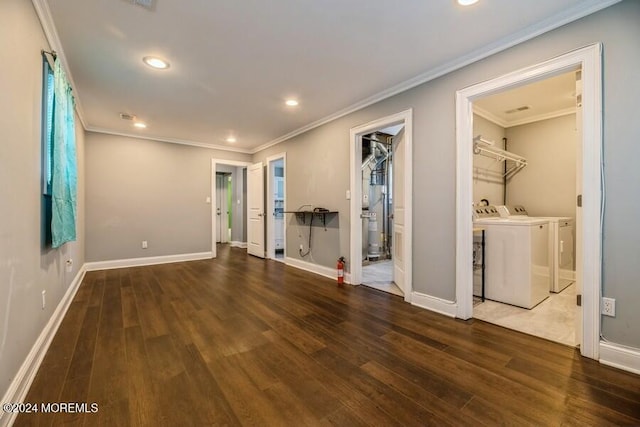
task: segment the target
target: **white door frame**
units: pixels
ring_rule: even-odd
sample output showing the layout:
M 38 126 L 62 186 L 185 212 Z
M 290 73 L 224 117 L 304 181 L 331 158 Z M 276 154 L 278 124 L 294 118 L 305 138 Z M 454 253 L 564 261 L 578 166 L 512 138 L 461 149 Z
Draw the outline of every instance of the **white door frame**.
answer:
M 275 238 L 274 195 L 274 161 L 283 160 L 284 198 L 284 210 L 286 210 L 286 152 L 266 157 L 267 169 L 267 207 L 266 211 L 267 217 L 267 257 L 276 260 L 284 262 L 284 257 L 281 261 L 275 257 Z M 286 233 L 287 223 L 286 218 L 283 220 L 284 230 L 285 252 L 286 250 Z
M 216 169 L 218 164 L 239 167 L 248 167 L 252 163 L 246 162 L 212 158 L 211 175 L 210 183 L 211 187 L 211 230 L 212 252 L 212 258 L 217 258 L 216 243 L 216 230 L 217 224 L 216 205 L 217 201 L 216 180 Z
M 584 117 L 583 122 L 582 157 L 583 173 L 582 234 L 583 238 L 582 265 L 583 291 L 582 298 L 583 330 L 580 349 L 582 356 L 598 359 L 600 323 L 602 217 L 603 203 L 601 187 L 602 169 L 602 79 L 601 67 L 602 46 L 598 43 L 568 53 L 552 59 L 461 90 L 456 93 L 456 138 L 457 148 L 456 203 L 456 318 L 469 319 L 473 316 L 472 235 L 472 213 L 473 121 L 472 102 L 479 98 L 550 77 L 581 67 L 583 82 L 582 104 Z
M 356 285 L 362 284 L 362 220 L 360 216 L 362 211 L 362 180 L 361 176 L 362 150 L 362 136 L 377 130 L 394 125 L 404 124 L 405 130 L 405 165 L 403 174 L 405 194 L 405 235 L 403 252 L 405 256 L 405 289 L 403 289 L 405 301 L 410 302 L 412 294 L 412 204 L 413 200 L 412 183 L 413 155 L 412 144 L 412 108 L 404 111 L 372 121 L 366 124 L 355 127 L 350 130 L 350 241 L 349 283 Z M 394 173 L 399 173 L 394 167 Z

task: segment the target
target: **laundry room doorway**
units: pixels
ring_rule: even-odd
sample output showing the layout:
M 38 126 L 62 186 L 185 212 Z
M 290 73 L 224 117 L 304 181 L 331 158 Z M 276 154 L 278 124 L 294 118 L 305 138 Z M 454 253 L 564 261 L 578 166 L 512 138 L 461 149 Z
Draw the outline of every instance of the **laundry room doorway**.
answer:
M 391 116 L 351 129 L 351 190 L 347 197 L 351 197 L 351 235 L 350 268 L 349 281 L 355 285 L 360 284 L 400 296 L 409 302 L 411 297 L 411 183 L 412 170 L 411 147 L 411 109 L 401 113 Z
M 524 324 L 537 322 L 532 310 L 571 289 L 565 310 L 573 310 L 575 324 L 567 326 L 584 357 L 598 358 L 600 310 L 601 184 L 601 45 L 593 45 L 457 92 L 457 165 L 456 274 L 457 318 L 483 317 L 480 307 L 487 307 L 486 301 L 502 303 L 496 310 L 495 323 L 510 327 L 503 322 L 513 316 L 512 308 L 525 308 Z M 526 99 L 511 99 L 508 109 L 503 103 L 499 110 L 490 111 L 490 101 L 514 91 L 522 91 L 529 85 L 541 85 L 563 79 L 572 82 L 568 92 L 575 110 L 537 116 L 537 124 L 522 122 L 508 127 L 503 136 L 496 123 L 506 119 L 499 114 L 521 114 L 535 108 Z M 575 264 L 574 285 L 552 291 L 553 256 L 549 242 L 555 242 L 549 231 L 553 226 L 549 217 L 568 217 L 575 211 Z M 550 126 L 551 121 L 571 126 L 575 143 L 572 149 L 573 163 L 560 164 L 557 158 L 545 158 L 545 136 L 538 136 L 537 144 L 522 144 L 531 130 Z M 564 233 L 557 246 L 566 255 L 573 243 Z M 552 170 L 561 170 L 565 178 L 553 181 Z M 474 269 L 480 262 L 481 267 L 482 287 L 477 286 L 478 273 Z M 530 185 L 535 180 L 547 183 L 547 190 Z M 480 290 L 481 304 L 474 308 L 474 297 Z M 549 185 L 563 187 L 564 191 L 548 191 Z M 532 206 L 533 215 L 529 215 L 523 202 Z M 550 292 L 539 295 L 542 283 Z M 547 146 L 547 151 L 558 150 L 557 146 Z M 567 170 L 572 171 L 572 179 L 567 177 Z M 546 98 L 552 98 L 558 93 L 552 92 Z M 536 231 L 524 232 L 524 226 Z M 544 232 L 536 229 L 546 227 Z M 519 238 L 514 238 L 517 229 Z

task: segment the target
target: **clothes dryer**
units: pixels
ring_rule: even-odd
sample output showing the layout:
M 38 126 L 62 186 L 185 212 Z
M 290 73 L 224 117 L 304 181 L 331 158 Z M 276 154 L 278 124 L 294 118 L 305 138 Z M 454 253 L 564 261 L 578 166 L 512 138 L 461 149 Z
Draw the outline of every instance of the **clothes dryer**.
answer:
M 474 226 L 485 228 L 485 250 L 486 298 L 496 301 L 530 309 L 537 305 L 549 296 L 549 290 L 551 281 L 548 250 L 549 246 L 549 221 L 535 218 L 503 218 L 496 216 L 497 212 L 496 208 L 492 206 L 474 208 Z

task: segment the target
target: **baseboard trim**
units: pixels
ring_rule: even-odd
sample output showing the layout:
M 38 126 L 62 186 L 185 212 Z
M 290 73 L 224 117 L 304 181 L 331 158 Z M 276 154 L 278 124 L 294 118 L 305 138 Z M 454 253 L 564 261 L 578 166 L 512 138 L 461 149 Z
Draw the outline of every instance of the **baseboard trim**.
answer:
M 82 265 L 69 287 L 31 349 L 25 360 L 11 383 L 1 402 L 6 403 L 6 402 L 19 403 L 23 402 L 35 377 L 47 351 L 86 273 L 86 265 Z M 0 426 L 11 426 L 18 414 L 16 413 L 5 413 L 3 410 L 0 414 Z
M 623 346 L 618 344 L 601 341 L 599 347 L 600 363 L 620 369 L 640 375 L 640 349 Z
M 457 304 L 454 302 L 442 299 L 418 292 L 413 291 L 411 295 L 411 304 L 419 307 L 428 310 L 450 317 L 455 318 L 457 311 Z
M 90 262 L 85 264 L 87 271 L 105 270 L 110 269 L 133 267 L 172 263 L 178 262 L 199 260 L 212 258 L 212 252 L 203 252 L 199 253 L 181 254 L 164 256 L 137 258 L 92 262 Z
M 230 244 L 231 247 L 236 247 L 245 249 L 248 247 L 247 242 L 235 241 L 231 241 Z
M 328 267 L 319 265 L 293 258 L 287 257 L 285 259 L 286 266 L 287 265 L 316 274 L 334 280 L 337 278 L 337 273 L 335 269 Z M 345 274 L 345 283 L 349 283 L 350 276 L 347 274 Z

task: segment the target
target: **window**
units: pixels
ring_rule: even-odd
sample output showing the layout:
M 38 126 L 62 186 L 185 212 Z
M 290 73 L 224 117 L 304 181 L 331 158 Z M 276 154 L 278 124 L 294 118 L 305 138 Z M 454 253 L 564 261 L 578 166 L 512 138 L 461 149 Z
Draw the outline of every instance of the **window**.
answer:
M 54 76 L 53 71 L 45 55 L 43 55 L 43 80 L 42 99 L 41 154 L 41 166 L 42 180 L 41 189 L 42 193 L 41 212 L 41 232 L 43 247 L 49 247 L 52 242 L 51 224 L 52 220 L 52 199 L 51 195 L 52 179 L 53 137 L 54 95 Z

